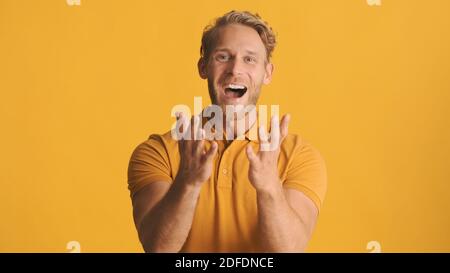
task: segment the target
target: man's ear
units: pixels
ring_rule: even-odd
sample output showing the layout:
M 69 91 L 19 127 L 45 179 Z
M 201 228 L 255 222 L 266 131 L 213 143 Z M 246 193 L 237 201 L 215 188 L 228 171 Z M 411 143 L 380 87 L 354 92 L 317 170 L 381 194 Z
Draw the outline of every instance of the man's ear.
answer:
M 202 79 L 207 79 L 206 67 L 207 65 L 204 58 L 202 57 L 201 56 L 198 62 L 198 68 L 199 74 Z
M 266 85 L 270 83 L 272 79 L 272 75 L 273 73 L 274 67 L 272 63 L 268 62 L 265 66 L 265 73 L 263 83 Z

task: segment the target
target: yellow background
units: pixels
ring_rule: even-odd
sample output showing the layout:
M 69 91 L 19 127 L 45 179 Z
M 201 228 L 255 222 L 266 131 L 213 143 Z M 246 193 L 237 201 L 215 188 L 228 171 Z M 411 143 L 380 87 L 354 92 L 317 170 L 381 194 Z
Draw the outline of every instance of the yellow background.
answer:
M 173 121 L 169 113 L 174 104 L 186 104 L 193 108 L 193 96 L 203 96 L 203 105 L 209 103 L 206 83 L 199 78 L 196 68 L 202 29 L 212 19 L 232 9 L 257 11 L 277 30 L 279 43 L 274 54 L 275 71 L 273 83 L 264 89 L 260 103 L 280 105 L 280 111 L 293 114 L 290 131 L 302 134 L 320 150 L 328 165 L 329 188 L 317 228 L 308 248 L 309 252 L 369 252 L 366 246 L 369 241 L 379 241 L 382 252 L 409 252 L 450 251 L 450 72 L 450 0 L 383 0 L 381 6 L 369 6 L 365 0 L 256 1 L 145 1 L 81 0 L 81 6 L 69 6 L 65 0 L 0 0 L 0 252 L 67 252 L 66 242 L 79 241 L 82 252 L 142 252 L 132 220 L 131 205 L 126 183 L 127 165 L 132 149 L 151 134 L 168 131 Z

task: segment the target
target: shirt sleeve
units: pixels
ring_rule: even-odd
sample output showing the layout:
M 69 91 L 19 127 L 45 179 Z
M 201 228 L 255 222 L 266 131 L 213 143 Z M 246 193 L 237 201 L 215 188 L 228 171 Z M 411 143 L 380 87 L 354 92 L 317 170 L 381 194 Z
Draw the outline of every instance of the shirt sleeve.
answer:
M 313 201 L 319 212 L 322 205 L 327 189 L 327 175 L 325 162 L 318 150 L 304 140 L 302 145 L 296 147 L 293 153 L 293 158 L 289 167 L 288 167 L 286 179 L 283 185 L 284 187 L 299 190 Z
M 138 145 L 133 152 L 129 162 L 128 171 L 128 188 L 132 197 L 145 186 L 156 181 L 161 181 L 172 182 L 173 180 L 171 174 L 170 164 L 168 154 L 163 141 L 161 137 L 157 135 L 151 135 L 148 140 Z

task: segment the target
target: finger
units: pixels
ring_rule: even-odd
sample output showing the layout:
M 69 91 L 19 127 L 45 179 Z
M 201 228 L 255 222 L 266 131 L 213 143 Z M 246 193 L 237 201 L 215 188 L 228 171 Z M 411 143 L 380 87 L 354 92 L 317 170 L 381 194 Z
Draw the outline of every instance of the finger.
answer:
M 268 142 L 268 135 L 264 126 L 265 125 L 261 125 L 259 128 L 259 138 L 260 142 L 264 143 Z
M 278 115 L 274 115 L 271 119 L 271 123 L 270 138 L 270 142 L 278 144 L 279 143 L 280 135 L 280 124 Z
M 195 130 L 196 132 L 195 124 L 196 126 L 195 120 L 195 116 L 191 116 L 189 123 L 190 128 L 189 129 L 190 140 L 195 140 Z
M 175 140 L 180 141 L 182 138 L 182 134 L 181 129 L 182 131 L 182 125 L 179 118 L 179 112 L 177 112 L 175 113 L 176 121 L 175 126 L 172 131 L 172 136 Z
M 183 141 L 181 141 L 181 147 L 185 155 L 189 155 L 190 156 L 193 152 L 192 130 L 192 126 L 190 121 L 187 116 L 183 113 L 180 113 L 180 118 L 182 122 L 183 130 Z
M 205 160 L 206 162 L 210 162 L 214 157 L 216 154 L 218 149 L 218 145 L 217 142 L 213 141 L 210 148 L 206 153 L 205 156 Z
M 181 112 L 179 116 L 179 120 L 181 124 L 180 127 L 183 141 L 184 140 L 190 140 L 190 128 L 189 121 L 185 115 L 185 114 Z
M 261 130 L 262 125 L 260 128 L 260 139 L 263 141 L 260 141 L 260 151 L 265 152 L 274 151 L 278 148 L 279 144 L 280 133 L 278 116 L 274 115 L 271 119 L 271 124 L 270 137 L 271 138 L 267 137 L 265 130 Z
M 202 128 L 198 130 L 199 140 L 196 140 L 194 144 L 194 153 L 197 155 L 202 155 L 204 150 L 204 144 L 205 130 Z
M 185 129 L 184 122 L 184 118 L 182 113 L 177 112 L 177 125 L 178 129 L 177 132 L 177 136 L 179 141 L 183 141 L 185 136 Z
M 246 148 L 246 153 L 248 158 L 250 162 L 255 162 L 257 160 L 257 156 L 254 151 L 250 144 L 248 144 Z
M 190 148 L 189 150 L 192 156 L 194 156 L 196 152 L 196 149 L 198 145 L 198 142 L 194 141 L 196 138 L 196 116 L 194 115 L 193 117 L 192 115 L 189 121 L 189 136 L 190 138 L 188 142 L 189 142 Z
M 186 128 L 185 124 L 185 120 L 184 116 L 182 112 L 178 112 L 176 113 L 177 121 L 177 127 L 179 128 L 177 131 L 177 135 L 179 148 L 180 154 L 184 154 L 185 152 L 185 134 L 186 136 L 185 128 Z
M 280 141 L 280 127 L 278 115 L 274 115 L 271 119 L 271 128 L 270 133 L 269 144 L 266 151 L 274 151 L 279 147 Z
M 200 129 L 202 128 L 199 115 L 195 115 L 193 118 L 193 130 L 194 140 L 199 140 L 203 139 L 202 137 L 202 133 Z
M 281 121 L 280 129 L 281 135 L 281 139 L 280 144 L 283 141 L 288 134 L 288 128 L 290 120 L 290 116 L 291 115 L 287 114 L 285 115 L 284 115 Z
M 271 151 L 271 144 L 269 141 L 269 137 L 265 129 L 264 125 L 263 125 L 259 127 L 260 146 L 260 151 L 263 152 L 267 151 Z

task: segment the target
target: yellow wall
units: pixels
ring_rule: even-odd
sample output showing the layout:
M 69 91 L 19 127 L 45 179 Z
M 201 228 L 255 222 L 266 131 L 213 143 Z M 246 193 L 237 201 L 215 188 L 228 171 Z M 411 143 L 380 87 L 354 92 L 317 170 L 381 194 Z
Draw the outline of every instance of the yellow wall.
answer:
M 274 55 L 275 72 L 273 83 L 263 90 L 261 104 L 280 104 L 280 111 L 293 114 L 290 131 L 300 133 L 320 150 L 327 162 L 329 178 L 329 188 L 318 225 L 308 250 L 312 252 L 368 252 L 366 246 L 369 241 L 379 241 L 382 252 L 415 251 L 450 251 L 450 73 L 450 0 L 382 0 L 382 6 L 369 6 L 366 0 L 250 1 L 145 1 L 81 0 L 81 6 L 69 6 L 65 0 L 0 0 L 0 252 L 66 252 L 67 241 L 79 241 L 82 252 L 108 252 L 141 251 L 133 224 L 126 180 L 127 163 L 133 148 L 151 133 L 168 131 L 173 122 L 169 112 L 175 104 L 193 105 L 193 96 L 203 96 L 205 105 L 209 101 L 205 83 L 197 75 L 196 66 L 202 29 L 211 19 L 232 9 L 258 11 L 277 30 L 279 43 Z

